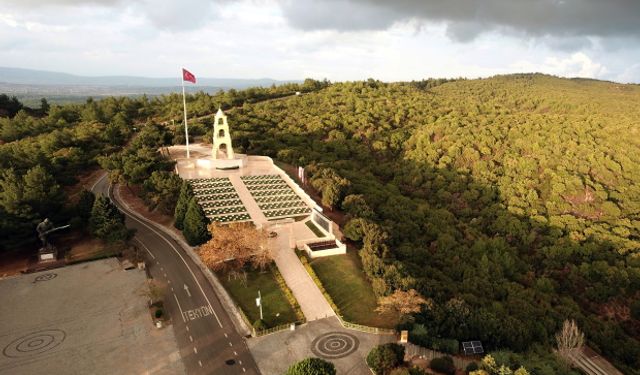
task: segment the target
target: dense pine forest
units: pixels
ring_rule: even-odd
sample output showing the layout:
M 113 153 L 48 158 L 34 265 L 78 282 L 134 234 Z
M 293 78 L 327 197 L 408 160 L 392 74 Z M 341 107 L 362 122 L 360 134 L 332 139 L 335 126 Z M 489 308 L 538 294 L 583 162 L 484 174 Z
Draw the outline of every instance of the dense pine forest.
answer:
M 188 104 L 195 116 L 212 113 L 220 106 L 227 110 L 236 151 L 267 155 L 286 163 L 305 166 L 326 207 L 346 212 L 345 236 L 358 247 L 364 270 L 378 296 L 413 288 L 434 302 L 405 327 L 419 344 L 482 340 L 488 350 L 501 352 L 501 363 L 522 364 L 534 374 L 569 373 L 548 357 L 564 319 L 576 319 L 590 346 L 612 360 L 625 374 L 640 374 L 640 105 L 640 86 L 590 80 L 564 79 L 536 74 L 500 76 L 479 80 L 431 80 L 404 83 L 362 82 L 333 83 L 306 80 L 304 84 L 191 96 Z M 143 184 L 146 199 L 171 212 L 181 184 L 170 176 L 171 164 L 156 151 L 159 146 L 184 141 L 180 120 L 181 96 L 171 95 L 154 98 L 113 98 L 97 101 L 27 111 L 11 100 L 0 123 L 0 233 L 3 250 L 33 239 L 33 226 L 42 215 L 73 215 L 62 187 L 75 184 L 78 173 L 100 165 L 112 171 L 112 177 L 128 183 Z M 194 121 L 193 135 L 212 131 L 208 118 Z
M 388 84 L 376 81 L 334 84 L 319 92 L 278 101 L 246 105 L 230 113 L 235 139 L 248 153 L 267 154 L 292 164 L 307 166 L 314 175 L 311 182 L 322 191 L 324 204 L 345 210 L 351 218 L 345 229 L 346 236 L 361 244 L 360 256 L 376 292 L 382 296 L 397 288 L 416 288 L 435 303 L 416 318 L 420 335 L 464 340 L 480 339 L 492 350 L 506 349 L 531 353 L 526 358 L 533 362 L 537 348 L 551 346 L 564 318 L 576 319 L 592 346 L 614 360 L 627 373 L 639 373 L 640 363 L 640 87 L 588 80 L 570 80 L 541 75 L 510 75 L 481 80 L 433 81 Z M 543 372 L 534 362 L 525 367 Z

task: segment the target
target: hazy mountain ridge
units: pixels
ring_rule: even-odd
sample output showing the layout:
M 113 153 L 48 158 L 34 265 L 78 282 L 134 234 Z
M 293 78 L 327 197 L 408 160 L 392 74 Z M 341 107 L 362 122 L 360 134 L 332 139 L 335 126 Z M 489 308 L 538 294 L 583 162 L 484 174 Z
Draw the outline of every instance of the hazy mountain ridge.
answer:
M 5 67 L 0 67 L 0 92 L 16 97 L 28 105 L 39 103 L 40 98 L 44 97 L 54 103 L 82 101 L 89 97 L 124 96 L 135 96 L 145 94 L 153 96 L 182 91 L 180 77 L 170 78 L 160 78 L 133 76 L 83 76 L 58 72 Z M 203 91 L 211 94 L 221 90 L 236 89 L 242 89 L 259 86 L 263 87 L 301 81 L 289 80 L 276 80 L 268 78 L 252 79 L 218 78 L 198 77 L 197 84 L 187 84 L 185 89 L 189 92 Z
M 0 67 L 0 82 L 16 84 L 47 85 L 73 85 L 96 86 L 122 86 L 155 87 L 177 87 L 181 85 L 180 78 L 177 71 L 175 78 L 162 78 L 135 76 L 84 76 L 58 72 L 16 68 L 4 67 Z M 269 86 L 273 84 L 277 84 L 293 82 L 301 82 L 296 80 L 276 80 L 268 78 L 248 79 L 198 77 L 197 73 L 198 81 L 197 86 L 209 86 L 241 89 L 243 88 L 257 86 Z

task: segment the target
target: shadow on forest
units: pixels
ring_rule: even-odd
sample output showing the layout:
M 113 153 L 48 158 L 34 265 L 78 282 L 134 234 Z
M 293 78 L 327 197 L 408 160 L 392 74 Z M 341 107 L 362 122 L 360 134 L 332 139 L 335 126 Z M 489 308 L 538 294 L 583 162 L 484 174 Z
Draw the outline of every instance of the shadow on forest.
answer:
M 640 288 L 640 270 L 630 257 L 618 254 L 618 244 L 591 236 L 579 241 L 572 240 L 570 231 L 524 215 L 515 214 L 508 210 L 497 188 L 476 180 L 461 167 L 457 170 L 437 167 L 405 158 L 402 151 L 387 150 L 373 152 L 366 140 L 342 139 L 330 140 L 324 132 L 293 133 L 279 129 L 272 121 L 256 117 L 251 120 L 269 127 L 257 133 L 241 128 L 237 145 L 252 154 L 265 154 L 295 165 L 316 165 L 333 168 L 352 183 L 350 193 L 362 194 L 376 214 L 375 220 L 391 235 L 386 244 L 392 251 L 377 254 L 384 263 L 383 270 L 364 270 L 373 278 L 372 283 L 377 290 L 404 287 L 415 287 L 422 294 L 435 300 L 435 307 L 416 316 L 416 323 L 423 325 L 430 336 L 455 339 L 459 341 L 482 340 L 488 350 L 510 349 L 523 352 L 540 344 L 548 347 L 555 344 L 555 335 L 565 319 L 575 319 L 586 335 L 589 345 L 609 358 L 625 373 L 639 373 L 640 365 L 640 322 L 629 317 L 628 302 L 638 295 Z

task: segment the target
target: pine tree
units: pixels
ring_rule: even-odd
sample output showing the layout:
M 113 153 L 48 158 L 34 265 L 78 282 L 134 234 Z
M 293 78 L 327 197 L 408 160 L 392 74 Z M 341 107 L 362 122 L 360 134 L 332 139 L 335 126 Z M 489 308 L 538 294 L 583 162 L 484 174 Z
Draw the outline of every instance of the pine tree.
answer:
M 208 220 L 194 197 L 192 197 L 189 201 L 187 210 L 184 217 L 183 226 L 183 234 L 188 244 L 192 246 L 197 246 L 209 240 L 210 236 L 207 228 Z
M 109 198 L 102 196 L 98 196 L 95 201 L 91 212 L 90 227 L 92 234 L 96 237 L 108 243 L 111 243 L 128 239 L 130 232 L 126 227 L 124 221 L 125 217 L 111 201 Z
M 27 171 L 23 179 L 23 198 L 26 203 L 30 205 L 35 213 L 42 217 L 46 217 L 58 213 L 65 199 L 64 194 L 54 178 L 47 171 L 43 166 L 37 165 Z
M 76 215 L 80 218 L 87 224 L 90 218 L 91 218 L 91 214 L 96 197 L 92 191 L 84 190 L 80 193 L 78 201 L 75 207 Z
M 174 226 L 182 231 L 183 228 L 183 224 L 186 212 L 188 208 L 189 201 L 193 195 L 190 185 L 185 181 L 182 185 L 180 191 L 179 197 L 175 207 L 174 216 Z

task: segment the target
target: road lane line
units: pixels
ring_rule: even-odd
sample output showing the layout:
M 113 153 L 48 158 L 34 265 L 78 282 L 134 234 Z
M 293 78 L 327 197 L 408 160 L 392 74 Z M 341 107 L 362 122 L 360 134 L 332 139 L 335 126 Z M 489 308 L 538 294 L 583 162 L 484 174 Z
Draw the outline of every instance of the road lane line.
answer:
M 225 338 L 229 338 L 228 337 L 227 333 L 224 333 Z
M 231 347 L 234 345 L 230 342 L 229 341 L 229 346 Z
M 180 310 L 183 321 L 184 322 L 186 323 L 186 321 L 184 317 L 184 315 L 179 302 L 175 293 L 173 294 L 176 301 L 178 305 L 179 309 Z M 188 326 L 187 329 L 188 331 Z
M 189 327 L 187 326 L 186 325 L 186 330 L 189 331 Z
M 132 214 L 128 214 L 129 217 L 134 220 L 141 224 L 153 232 L 157 235 L 164 241 L 170 245 L 170 246 L 180 258 L 183 262 L 192 276 L 196 284 L 199 288 L 203 296 L 207 302 L 210 308 L 220 327 L 220 328 L 224 328 L 218 316 L 212 306 L 211 303 L 197 279 L 195 275 L 191 269 L 182 255 L 172 243 L 166 238 L 156 230 L 142 221 L 137 217 L 137 213 Z M 110 194 L 111 190 L 111 185 L 107 193 Z M 123 210 L 127 214 L 127 211 Z
M 151 252 L 146 245 L 136 237 L 133 238 L 148 252 L 148 254 L 155 260 L 156 258 Z M 158 261 L 157 263 L 159 264 Z
M 94 192 L 93 191 L 97 185 L 99 183 L 106 177 L 108 176 L 108 173 L 106 173 L 96 181 L 92 186 L 90 190 L 90 191 Z
M 196 355 L 198 352 L 196 347 L 194 346 L 193 350 Z
M 193 342 L 193 337 L 191 335 L 189 336 L 190 342 Z
M 234 355 L 238 356 L 236 355 L 238 355 L 236 351 L 234 351 Z
M 242 365 L 242 361 L 240 360 L 239 359 L 239 364 Z
M 242 368 L 243 372 L 246 372 L 246 370 L 243 366 Z
M 203 366 L 201 360 L 198 360 L 198 363 L 201 368 Z
M 172 293 L 174 290 L 174 288 L 172 286 L 171 289 Z

